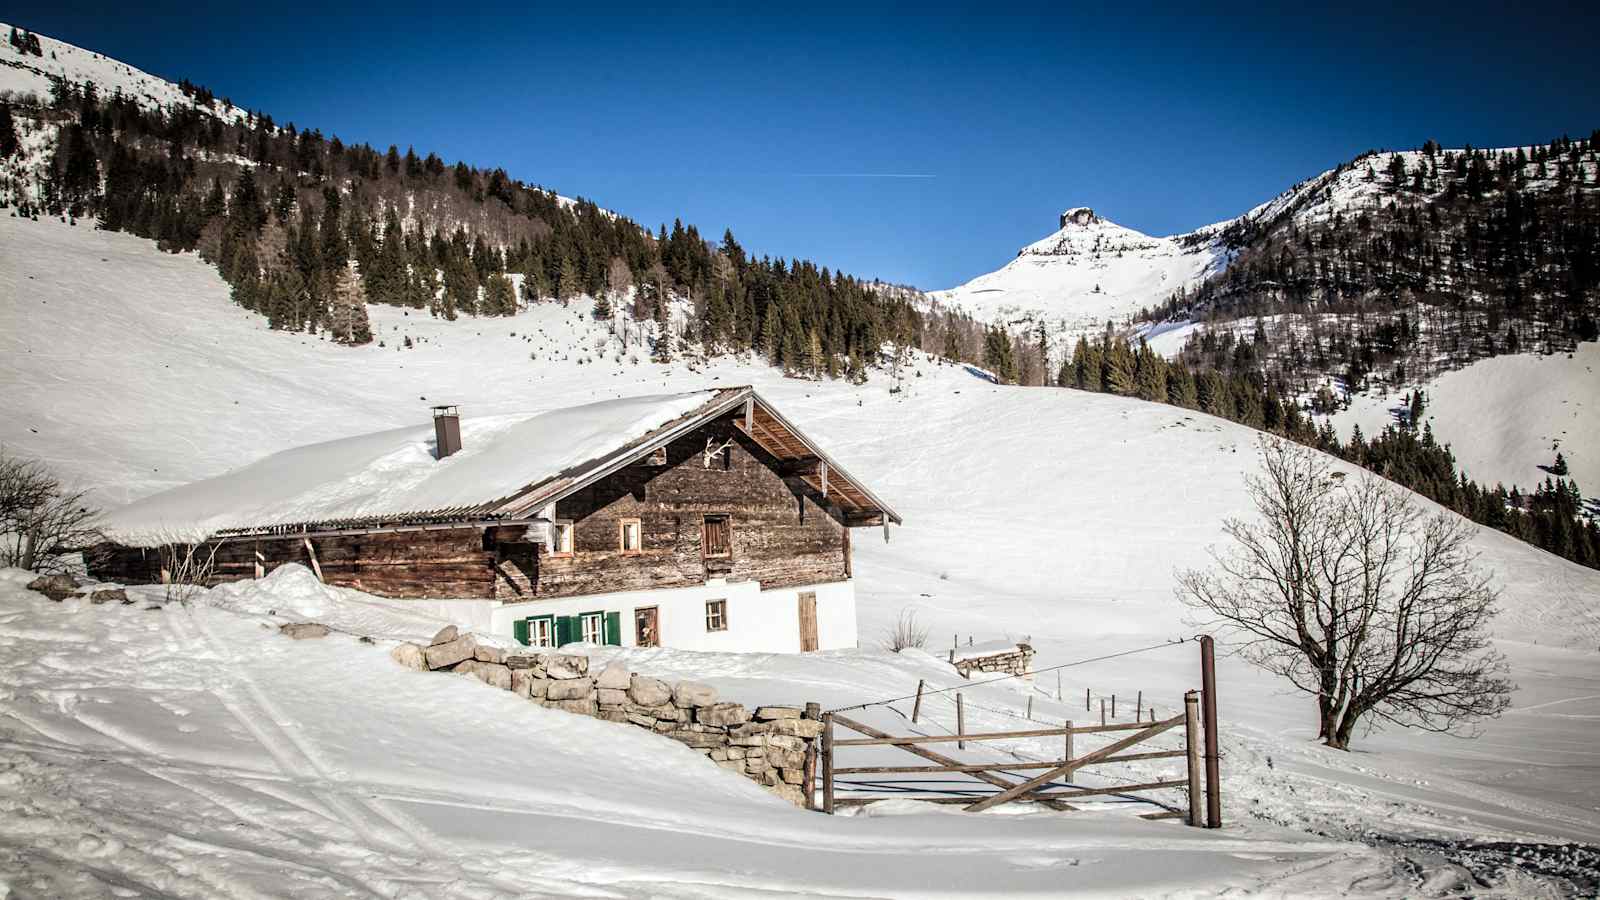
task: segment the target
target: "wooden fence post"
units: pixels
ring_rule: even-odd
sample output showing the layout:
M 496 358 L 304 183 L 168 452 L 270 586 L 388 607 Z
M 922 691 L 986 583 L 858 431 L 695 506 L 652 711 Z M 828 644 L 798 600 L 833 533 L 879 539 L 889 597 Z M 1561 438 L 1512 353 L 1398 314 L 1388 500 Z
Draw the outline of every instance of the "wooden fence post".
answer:
M 804 808 L 808 810 L 815 810 L 815 780 L 818 754 L 815 741 L 809 741 L 806 746 L 804 761 L 802 791 L 804 798 Z
M 1100 706 L 1100 711 L 1101 725 L 1107 724 L 1106 710 L 1106 699 L 1102 698 Z
M 957 691 L 956 698 L 957 728 L 957 735 L 965 735 L 964 720 L 964 714 L 963 695 Z M 964 750 L 965 746 L 965 741 L 958 741 L 958 749 Z
M 1091 700 L 1091 694 L 1090 689 L 1086 687 L 1085 692 L 1085 706 L 1086 712 L 1092 711 Z
M 1196 827 L 1204 827 L 1202 811 L 1200 723 L 1198 710 L 1199 700 L 1198 693 L 1192 690 L 1185 693 L 1185 725 L 1188 784 L 1187 792 L 1188 802 L 1188 825 Z
M 1110 714 L 1113 721 L 1116 717 L 1116 695 L 1114 692 L 1111 696 Z
M 1073 757 L 1073 724 L 1071 720 L 1066 720 L 1065 725 L 1064 749 L 1065 755 L 1063 763 L 1070 763 Z M 1071 778 L 1074 773 L 1070 768 L 1063 773 L 1063 779 L 1070 782 Z
M 1202 670 L 1202 709 L 1205 732 L 1205 751 L 1207 828 L 1221 828 L 1220 771 L 1218 751 L 1217 714 L 1214 662 L 1214 641 L 1210 635 L 1202 635 L 1200 639 Z
M 1142 689 L 1137 692 L 1136 707 L 1136 722 L 1142 721 Z
M 1027 703 L 1026 718 L 1032 721 L 1033 717 L 1032 713 L 1033 707 L 1033 698 L 1031 694 L 1027 697 Z
M 1057 699 L 1058 703 L 1063 702 L 1062 686 L 1061 673 L 1059 669 L 1057 671 Z
M 822 738 L 823 800 L 823 811 L 830 815 L 834 813 L 834 777 L 833 773 L 834 765 L 834 730 L 833 713 L 829 712 L 823 715 L 824 730 Z
M 925 681 L 923 679 L 919 679 L 911 720 L 913 724 L 917 723 L 922 703 L 922 699 Z

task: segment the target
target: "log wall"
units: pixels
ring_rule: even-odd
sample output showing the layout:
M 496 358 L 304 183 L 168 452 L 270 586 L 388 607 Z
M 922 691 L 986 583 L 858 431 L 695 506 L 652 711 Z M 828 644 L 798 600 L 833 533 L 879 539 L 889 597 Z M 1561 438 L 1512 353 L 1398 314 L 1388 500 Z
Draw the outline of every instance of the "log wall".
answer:
M 732 413 L 668 445 L 666 466 L 632 465 L 557 504 L 556 517 L 574 522 L 574 552 L 570 557 L 544 555 L 538 558 L 537 597 L 555 597 L 697 585 L 714 576 L 734 581 L 759 580 L 765 589 L 839 581 L 848 578 L 846 528 L 816 492 L 797 478 L 785 478 L 774 468 L 772 456 L 735 427 Z M 705 558 L 702 545 L 702 523 L 706 515 L 730 516 L 732 552 L 729 558 Z M 642 533 L 641 552 L 627 555 L 620 550 L 620 521 L 639 518 Z M 714 448 L 732 441 L 708 468 L 703 461 L 708 439 Z
M 848 533 L 837 510 L 800 478 L 780 476 L 772 456 L 734 426 L 733 413 L 667 446 L 666 465 L 631 465 L 558 503 L 556 517 L 574 522 L 574 554 L 552 557 L 543 546 L 522 541 L 525 529 L 465 528 L 326 536 L 311 539 L 325 581 L 385 596 L 404 598 L 493 598 L 508 601 L 690 586 L 718 577 L 734 581 L 758 580 L 767 589 L 847 580 L 850 574 Z M 290 562 L 311 567 L 311 558 L 301 537 L 226 540 L 217 548 L 213 583 L 254 578 L 259 553 L 263 573 Z M 134 584 L 161 581 L 162 551 L 104 544 L 85 555 L 92 575 L 99 579 Z M 702 545 L 702 523 L 707 514 L 730 517 L 732 553 L 728 558 L 705 558 Z M 629 517 L 641 520 L 641 550 L 625 554 L 620 547 L 620 523 Z M 706 467 L 703 454 L 708 442 L 727 448 Z

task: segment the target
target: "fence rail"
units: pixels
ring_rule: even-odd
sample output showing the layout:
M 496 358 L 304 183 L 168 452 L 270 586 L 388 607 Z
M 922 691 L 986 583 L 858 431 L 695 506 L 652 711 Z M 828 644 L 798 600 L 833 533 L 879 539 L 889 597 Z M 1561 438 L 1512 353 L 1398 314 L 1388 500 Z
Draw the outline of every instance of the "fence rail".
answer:
M 964 805 L 968 811 L 981 811 L 1006 802 L 1035 802 L 1061 809 L 1074 809 L 1066 800 L 1178 788 L 1185 788 L 1188 811 L 1166 811 L 1143 815 L 1148 819 L 1186 818 L 1193 825 L 1206 825 L 1202 801 L 1213 803 L 1217 784 L 1202 782 L 1201 725 L 1198 691 L 1186 694 L 1183 713 L 1163 720 L 1080 726 L 1068 722 L 1063 727 L 987 732 L 965 732 L 958 723 L 957 733 L 948 735 L 893 735 L 835 712 L 826 713 L 818 765 L 823 811 L 831 813 L 840 808 L 857 807 L 918 792 L 912 785 L 874 796 L 836 797 L 837 776 L 880 775 L 964 774 L 999 790 L 985 793 L 962 790 L 958 796 L 914 797 L 920 802 Z M 1064 757 L 1054 760 L 966 763 L 929 749 L 928 745 L 1049 737 L 1063 738 Z M 1188 761 L 1182 777 L 1103 787 L 1080 787 L 1056 782 L 1086 768 L 1126 762 L 1179 758 Z M 929 761 L 931 765 L 836 766 L 838 750 L 861 747 L 895 747 Z M 1184 726 L 1185 745 L 1182 749 L 1122 752 L 1180 726 Z M 1132 732 L 1097 749 L 1074 756 L 1072 736 Z M 839 738 L 835 730 L 843 728 L 866 736 L 858 738 Z M 1013 772 L 1043 772 L 1024 779 Z

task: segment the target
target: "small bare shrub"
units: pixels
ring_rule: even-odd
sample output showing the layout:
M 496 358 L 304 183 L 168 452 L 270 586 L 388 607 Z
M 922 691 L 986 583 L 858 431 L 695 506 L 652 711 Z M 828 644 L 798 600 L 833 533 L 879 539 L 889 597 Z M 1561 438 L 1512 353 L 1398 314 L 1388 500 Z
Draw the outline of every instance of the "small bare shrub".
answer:
M 918 624 L 915 610 L 907 608 L 901 611 L 894 625 L 888 630 L 882 643 L 884 648 L 897 653 L 906 648 L 926 649 L 929 629 Z

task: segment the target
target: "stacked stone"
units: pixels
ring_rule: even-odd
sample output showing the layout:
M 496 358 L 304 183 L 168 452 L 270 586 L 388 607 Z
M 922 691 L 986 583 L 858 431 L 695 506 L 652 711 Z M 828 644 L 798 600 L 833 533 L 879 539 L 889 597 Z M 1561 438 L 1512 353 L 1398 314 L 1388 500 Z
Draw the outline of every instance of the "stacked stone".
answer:
M 1001 673 L 1022 676 L 1032 674 L 1031 661 L 1034 655 L 1034 651 L 1029 644 L 1021 643 L 1014 650 L 978 657 L 973 657 L 954 661 L 953 665 L 963 677 L 971 678 L 971 672 L 990 673 Z
M 391 652 L 397 662 L 417 670 L 448 671 L 469 676 L 548 707 L 644 728 L 687 745 L 726 769 L 740 773 L 797 805 L 804 805 L 803 785 L 809 752 L 824 728 L 815 708 L 761 706 L 752 712 L 740 703 L 720 702 L 715 687 L 691 681 L 668 682 L 632 672 L 616 661 L 591 674 L 589 657 L 577 654 L 507 652 L 499 648 L 479 645 L 470 634 L 459 634 L 453 626 L 442 630 L 428 647 L 403 643 Z

